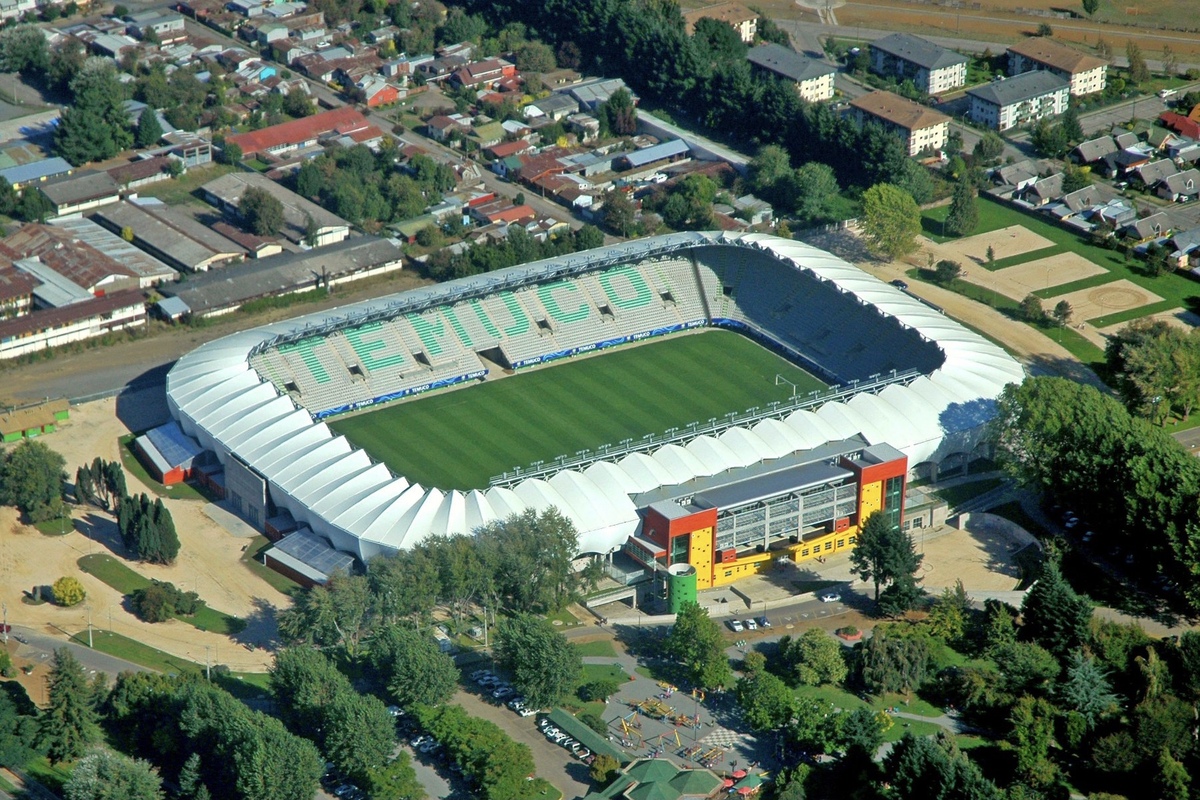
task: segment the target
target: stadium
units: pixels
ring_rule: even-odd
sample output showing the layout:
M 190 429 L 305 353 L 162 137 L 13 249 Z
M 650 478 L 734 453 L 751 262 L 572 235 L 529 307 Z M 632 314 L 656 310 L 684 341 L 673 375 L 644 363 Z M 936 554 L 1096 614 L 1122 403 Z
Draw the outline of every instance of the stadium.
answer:
M 753 574 L 783 555 L 798 561 L 852 548 L 858 522 L 877 509 L 901 523 L 906 477 L 957 468 L 980 453 L 995 399 L 1006 384 L 1022 380 L 1022 367 L 1003 350 L 902 291 L 883 283 L 833 255 L 798 242 L 766 235 L 694 232 L 639 240 L 453 281 L 244 331 L 199 347 L 176 363 L 166 379 L 172 430 L 141 438 L 162 473 L 187 459 L 185 472 L 211 483 L 245 518 L 279 540 L 275 565 L 311 581 L 379 554 L 410 548 L 432 534 L 468 534 L 484 523 L 526 510 L 556 507 L 575 523 L 580 535 L 580 555 L 624 553 L 650 570 L 690 564 L 702 589 Z M 387 438 L 412 461 L 441 455 L 416 427 L 389 422 L 389 409 L 419 408 L 444 395 L 392 402 L 465 383 L 450 393 L 469 407 L 489 388 L 544 372 L 547 387 L 559 370 L 622 356 L 636 362 L 641 342 L 709 329 L 731 330 L 776 360 L 774 384 L 786 384 L 779 399 L 605 441 L 504 468 L 480 486 L 424 486 L 356 446 L 332 428 L 354 420 L 366 449 Z M 747 355 L 707 373 L 703 364 L 677 363 L 688 378 L 663 387 L 673 365 L 660 360 L 613 389 L 635 396 L 648 385 L 645 402 L 670 410 L 693 396 L 719 403 L 726 378 Z M 498 426 L 514 441 L 537 438 L 543 426 L 538 416 L 515 416 Z M 445 450 L 477 448 L 446 440 Z M 483 438 L 482 427 L 462 435 Z

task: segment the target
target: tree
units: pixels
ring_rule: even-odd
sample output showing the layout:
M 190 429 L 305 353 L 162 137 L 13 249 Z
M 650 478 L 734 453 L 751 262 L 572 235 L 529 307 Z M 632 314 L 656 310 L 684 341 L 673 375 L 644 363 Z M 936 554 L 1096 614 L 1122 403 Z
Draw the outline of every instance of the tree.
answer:
M 62 114 L 54 138 L 56 152 L 74 165 L 79 165 L 91 161 L 111 158 L 129 147 L 134 142 L 123 103 L 126 96 L 113 65 L 100 58 L 88 58 L 70 82 L 70 90 L 74 101 Z
M 516 68 L 522 72 L 551 72 L 557 67 L 554 51 L 550 46 L 536 41 L 526 41 L 515 50 Z
M 244 156 L 241 148 L 237 143 L 227 141 L 222 144 L 218 154 L 218 160 L 224 164 L 239 164 Z
M 954 588 L 946 587 L 931 606 L 926 622 L 932 634 L 953 645 L 961 639 L 966 629 L 967 618 L 971 608 L 971 602 L 960 578 Z
M 384 768 L 389 762 L 395 748 L 396 728 L 394 720 L 381 700 L 371 695 L 361 694 L 347 684 L 335 693 L 324 711 L 322 733 L 323 753 L 355 782 L 366 783 L 371 772 Z
M 134 142 L 138 147 L 145 148 L 155 146 L 162 136 L 163 132 L 154 109 L 148 106 L 140 114 Z
M 603 222 L 608 229 L 624 237 L 628 237 L 633 229 L 635 217 L 635 206 L 629 196 L 619 189 L 612 189 L 605 194 L 602 210 Z
M 1164 44 L 1162 50 L 1163 75 L 1168 78 L 1175 77 L 1178 71 L 1178 58 L 1169 44 Z
M 631 93 L 626 89 L 622 88 L 615 92 L 603 103 L 599 106 L 597 115 L 601 124 L 602 133 L 617 136 L 631 136 L 635 134 L 637 129 L 637 114 Z
M 1062 129 L 1063 135 L 1068 143 L 1077 143 L 1083 140 L 1085 135 L 1079 117 L 1077 109 L 1073 106 L 1069 106 L 1060 118 L 1059 123 Z
M 1086 639 L 1092 611 L 1089 601 L 1077 595 L 1062 576 L 1056 559 L 1050 557 L 1043 566 L 1041 575 L 1025 597 L 1022 606 L 1023 623 L 1021 632 L 1024 637 L 1035 642 L 1060 657 L 1082 645 Z
M 496 662 L 513 676 L 513 685 L 534 708 L 553 706 L 575 689 L 582 671 L 582 659 L 566 639 L 556 631 L 546 619 L 528 614 L 518 614 L 501 622 L 497 630 L 495 652 Z
M 39 724 L 41 741 L 52 763 L 78 759 L 84 755 L 89 746 L 99 740 L 100 732 L 83 668 L 66 647 L 56 650 L 52 658 L 49 679 L 48 705 L 41 715 Z
M 1070 321 L 1073 311 L 1069 301 L 1064 299 L 1058 302 L 1051 313 L 1056 323 L 1060 326 L 1066 326 Z
M 48 447 L 41 441 L 26 439 L 5 453 L 0 466 L 0 496 L 5 504 L 15 506 L 33 522 L 39 522 L 63 516 L 62 493 L 65 478 L 65 461 L 62 456 Z M 29 191 L 26 195 L 41 195 L 35 191 Z
M 1029 294 L 1020 303 L 1018 309 L 1018 313 L 1022 320 L 1035 324 L 1040 324 L 1046 321 L 1047 316 L 1041 300 L 1035 295 Z
M 1060 665 L 1054 655 L 1044 648 L 1035 643 L 1013 641 L 1008 643 L 995 646 L 988 651 L 1000 671 L 998 686 L 1001 690 L 1013 696 L 1028 694 L 1044 695 L 1051 682 L 1060 673 Z
M 45 72 L 50 64 L 50 55 L 46 39 L 35 25 L 16 25 L 0 31 L 0 71 L 17 73 L 34 78 Z
M 0 691 L 0 766 L 17 767 L 24 765 L 37 754 L 37 719 L 34 715 L 36 708 L 29 702 L 28 713 L 23 713 L 9 693 Z
M 948 259 L 944 259 L 937 262 L 934 272 L 934 278 L 940 283 L 947 284 L 960 277 L 964 274 L 964 270 L 958 262 Z
M 1089 730 L 1094 729 L 1101 718 L 1114 710 L 1118 707 L 1118 697 L 1113 693 L 1105 670 L 1100 666 L 1095 658 L 1078 651 L 1073 651 L 1069 657 L 1064 680 L 1058 689 L 1057 694 L 1061 704 L 1079 713 L 1085 721 Z
M 447 701 L 457 689 L 460 673 L 452 657 L 440 651 L 432 636 L 405 626 L 387 625 L 375 631 L 368 645 L 371 663 L 380 677 L 387 685 L 389 693 L 396 703 L 405 708 L 418 704 L 433 706 Z
M 1128 39 L 1126 45 L 1126 55 L 1128 62 L 1128 70 L 1129 80 L 1135 85 L 1147 82 L 1150 78 L 1150 72 L 1139 45 L 1134 40 Z
M 726 685 L 733 672 L 724 653 L 725 646 L 722 633 L 716 622 L 710 618 L 707 611 L 694 602 L 684 602 L 676 617 L 676 621 L 665 641 L 663 650 L 685 669 L 694 684 L 702 688 L 713 688 Z
M 833 200 L 838 197 L 840 190 L 834 170 L 830 166 L 817 162 L 809 162 L 796 169 L 791 180 L 795 186 L 793 202 L 797 216 L 809 220 L 819 220 L 824 218 Z
M 62 606 L 68 607 L 77 605 L 86 599 L 86 591 L 78 579 L 70 576 L 63 576 L 56 580 L 52 587 L 55 602 Z
M 869 691 L 878 694 L 893 692 L 911 692 L 921 686 L 927 676 L 930 649 L 927 639 L 921 636 L 897 636 L 890 626 L 880 625 L 875 628 L 873 636 L 862 644 L 860 668 L 862 681 Z
M 795 639 L 785 635 L 779 644 L 780 660 L 789 674 L 801 685 L 841 684 L 846 678 L 848 667 L 843 657 L 841 644 L 820 628 L 810 628 Z
M 917 248 L 916 239 L 921 230 L 919 209 L 911 195 L 891 184 L 878 184 L 864 191 L 862 201 L 862 225 L 869 249 L 878 256 L 894 260 L 913 251 Z
M 989 164 L 998 160 L 1003 154 L 1005 145 L 1003 139 L 993 131 L 987 131 L 978 140 L 973 150 L 973 155 L 975 159 L 983 164 Z
M 925 800 L 932 798 L 963 800 L 1002 800 L 1007 796 L 984 777 L 978 766 L 961 752 L 951 738 L 943 732 L 932 738 L 919 737 L 907 732 L 884 761 L 892 792 L 889 796 L 902 800 Z
M 1030 127 L 1030 141 L 1036 152 L 1040 155 L 1047 158 L 1057 158 L 1062 156 L 1067 150 L 1069 143 L 1065 132 L 1062 126 L 1058 124 L 1052 124 L 1047 118 L 1041 118 Z
M 1049 758 L 1049 750 L 1053 740 L 1054 707 L 1047 700 L 1025 696 L 1014 705 L 1009 720 L 1012 727 L 1011 741 L 1016 751 L 1018 775 L 1035 785 L 1048 785 L 1053 778 L 1057 768 Z
M 879 603 L 881 586 L 891 583 L 904 576 L 912 576 L 920 566 L 921 556 L 916 554 L 909 536 L 889 520 L 888 516 L 881 512 L 873 512 L 858 531 L 857 544 L 850 557 L 854 573 L 864 581 L 873 581 L 875 590 L 875 602 Z
M 402 750 L 385 766 L 369 771 L 364 787 L 372 800 L 423 800 L 427 796 L 423 786 L 419 781 L 412 765 L 411 757 L 407 751 Z
M 191 753 L 181 767 L 177 781 L 180 791 L 184 798 L 195 800 L 196 793 L 203 786 L 200 758 L 198 753 Z
M 31 190 L 22 192 L 16 211 L 18 217 L 28 222 L 34 222 L 43 223 L 54 211 L 54 206 L 42 192 L 33 190 L 31 186 Z
M 1092 185 L 1092 180 L 1090 168 L 1077 166 L 1068 162 L 1064 167 L 1063 176 L 1063 189 L 1064 193 L 1074 192 Z
M 751 191 L 760 196 L 774 201 L 775 197 L 774 193 L 778 184 L 793 173 L 787 149 L 777 144 L 762 145 L 747 167 Z
M 605 754 L 597 754 L 590 767 L 589 775 L 593 782 L 602 787 L 607 785 L 620 770 L 620 764 L 615 757 Z
M 1038 25 L 1036 36 L 1041 37 L 1053 37 L 1053 27 L 1048 23 L 1043 22 Z
M 1100 0 L 1082 0 L 1082 7 L 1084 12 L 1089 18 L 1093 17 L 1099 8 Z
M 782 680 L 773 674 L 764 670 L 749 673 L 737 681 L 735 692 L 746 719 L 753 729 L 758 731 L 777 730 L 791 719 L 795 703 L 795 697 L 793 693 Z
M 283 109 L 284 113 L 295 118 L 302 118 L 313 115 L 316 110 L 315 104 L 309 94 L 302 88 L 294 87 L 284 96 Z
M 244 191 L 238 205 L 239 212 L 252 232 L 260 236 L 273 236 L 279 233 L 284 224 L 284 212 L 282 202 L 264 189 L 257 187 L 250 187 Z
M 117 752 L 105 749 L 95 749 L 75 765 L 68 780 L 63 787 L 65 800 L 161 800 L 164 796 L 161 787 L 161 778 L 151 764 L 142 760 L 136 760 Z
M 1156 764 L 1157 768 L 1153 782 L 1156 790 L 1154 796 L 1163 800 L 1187 800 L 1190 796 L 1190 785 L 1191 777 L 1186 767 L 1179 761 L 1174 758 L 1168 748 L 1164 747 L 1161 751 Z
M 956 184 L 952 198 L 945 221 L 945 231 L 954 236 L 966 236 L 973 232 L 978 225 L 979 219 L 978 209 L 976 203 L 976 190 L 968 175 L 964 173 Z

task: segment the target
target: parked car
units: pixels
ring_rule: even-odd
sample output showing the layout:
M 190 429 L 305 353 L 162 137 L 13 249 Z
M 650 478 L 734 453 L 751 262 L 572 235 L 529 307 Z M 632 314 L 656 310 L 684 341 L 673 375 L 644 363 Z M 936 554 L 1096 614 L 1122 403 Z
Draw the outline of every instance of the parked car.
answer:
M 491 693 L 494 699 L 503 699 L 513 694 L 514 690 L 510 686 L 502 685 Z
M 749 618 L 744 621 L 744 625 L 747 630 L 752 631 L 757 630 L 758 626 L 756 620 L 752 618 Z
M 839 602 L 841 598 L 840 594 L 836 593 L 826 593 L 819 598 L 822 603 L 830 603 Z
M 904 281 L 899 279 L 895 279 L 890 282 L 893 286 L 899 289 L 904 290 L 908 290 L 908 284 Z
M 768 629 L 772 627 L 772 625 L 768 617 L 764 616 L 760 616 L 757 620 L 758 626 L 764 629 Z
M 735 632 L 741 633 L 744 629 L 741 621 L 736 619 L 732 619 L 728 621 L 729 627 Z

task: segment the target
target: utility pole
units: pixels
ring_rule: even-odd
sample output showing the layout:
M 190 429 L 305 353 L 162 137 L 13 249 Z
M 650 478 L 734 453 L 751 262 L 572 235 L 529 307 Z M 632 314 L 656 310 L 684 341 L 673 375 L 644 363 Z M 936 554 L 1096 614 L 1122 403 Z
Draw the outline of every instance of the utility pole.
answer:
M 2 632 L 3 643 L 6 645 L 8 642 L 7 604 L 0 604 L 0 608 L 2 608 L 3 614 L 3 624 L 1 629 L 0 627 L 0 632 Z
M 88 617 L 88 636 L 89 648 L 94 649 L 92 629 L 92 615 L 91 613 L 92 609 L 90 603 L 87 605 Z
M 209 656 L 210 649 L 210 645 L 205 645 L 206 655 L 206 680 L 211 681 L 211 672 Z

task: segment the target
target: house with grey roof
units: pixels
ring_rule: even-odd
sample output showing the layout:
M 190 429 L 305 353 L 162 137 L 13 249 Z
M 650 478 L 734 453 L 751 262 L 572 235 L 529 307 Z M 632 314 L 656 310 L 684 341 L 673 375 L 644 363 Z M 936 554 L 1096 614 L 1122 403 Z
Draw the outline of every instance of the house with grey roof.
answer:
M 544 117 L 557 121 L 565 118 L 579 111 L 579 102 L 569 94 L 563 93 L 553 93 L 544 98 L 537 100 L 525 107 L 524 111 L 526 118 L 533 119 Z
M 1035 181 L 1026 187 L 1014 193 L 1014 197 L 1036 207 L 1044 206 L 1063 195 L 1063 184 L 1064 174 L 1060 172 L 1055 174 Z
M 1156 193 L 1159 197 L 1174 202 L 1187 202 L 1194 199 L 1200 192 L 1200 170 L 1192 168 L 1187 170 L 1170 175 L 1164 178 L 1157 184 Z
M 1040 119 L 1064 113 L 1068 108 L 1069 82 L 1047 71 L 1033 71 L 1010 78 L 996 80 L 986 85 L 970 89 L 966 92 L 970 98 L 970 117 L 975 122 L 1002 131 L 1029 124 Z
M 965 85 L 967 77 L 967 57 L 922 38 L 907 34 L 898 33 L 886 36 L 869 44 L 869 52 L 872 71 L 883 76 L 892 77 L 898 81 L 911 80 L 917 88 L 928 94 L 939 94 Z
M 1146 242 L 1167 235 L 1171 230 L 1171 223 L 1166 214 L 1159 212 L 1144 218 L 1133 220 L 1122 228 L 1120 232 L 1121 236 L 1135 243 Z
M 116 180 L 107 172 L 86 171 L 81 173 L 62 177 L 40 184 L 37 188 L 54 207 L 54 216 L 64 216 L 78 214 L 110 204 L 118 202 L 120 189 Z
M 773 43 L 758 46 L 749 51 L 746 57 L 754 69 L 772 74 L 795 83 L 801 97 L 810 102 L 818 102 L 832 98 L 836 71 L 832 66 L 799 54 L 790 49 Z
M 1180 172 L 1174 162 L 1168 159 L 1161 159 L 1156 161 L 1150 162 L 1129 170 L 1128 175 L 1136 181 L 1148 188 L 1153 187 L 1161 181 Z
M 0 177 L 7 181 L 14 189 L 18 190 L 60 176 L 69 175 L 74 171 L 74 167 L 61 157 L 53 157 L 29 163 L 0 169 Z
M 1118 147 L 1114 138 L 1109 135 L 1082 142 L 1070 152 L 1070 156 L 1077 164 L 1090 164 L 1100 161 L 1106 156 L 1118 152 Z
M 1177 269 L 1190 269 L 1195 276 L 1197 265 L 1200 261 L 1200 227 L 1180 232 L 1176 232 L 1167 243 L 1167 250 Z
M 1013 164 L 1000 166 L 992 171 L 991 176 L 994 183 L 1001 186 L 1010 186 L 1017 190 L 1022 189 L 1030 185 L 1038 179 L 1039 175 L 1038 166 L 1031 160 L 1027 159 Z
M 614 79 L 598 79 L 581 82 L 570 87 L 566 90 L 579 104 L 581 109 L 593 111 L 608 100 L 615 93 L 623 89 L 630 91 L 622 79 L 616 78 Z M 639 99 L 636 95 L 632 95 L 635 105 Z

